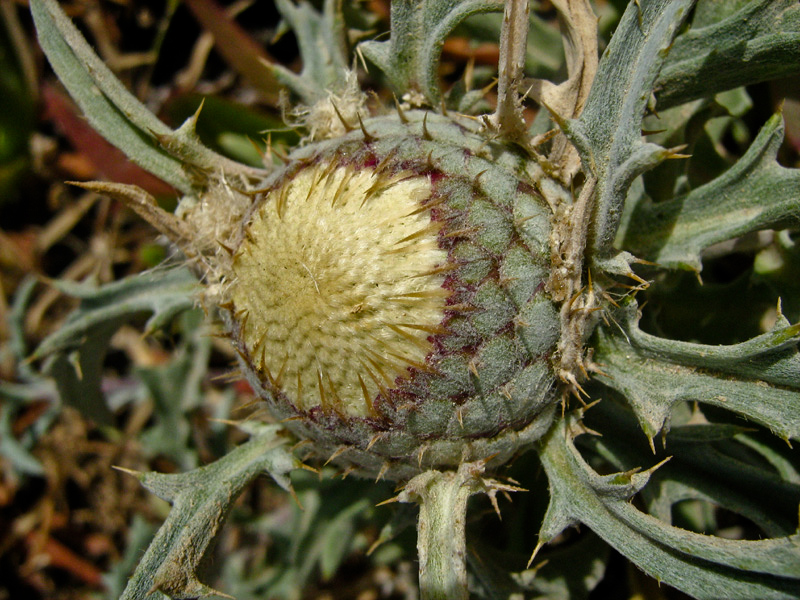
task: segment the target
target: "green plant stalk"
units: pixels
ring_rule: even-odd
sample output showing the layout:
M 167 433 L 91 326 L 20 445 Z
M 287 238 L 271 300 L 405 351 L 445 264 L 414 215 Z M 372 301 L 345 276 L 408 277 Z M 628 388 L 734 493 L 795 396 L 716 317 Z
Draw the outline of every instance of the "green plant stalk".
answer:
M 475 465 L 465 464 L 456 472 L 428 471 L 412 479 L 401 494 L 400 501 L 414 501 L 420 504 L 417 542 L 421 596 L 423 600 L 464 600 L 468 599 L 465 557 L 466 553 L 465 526 L 466 511 L 468 498 L 478 491 L 476 484 L 478 480 L 470 470 Z
M 477 493 L 487 493 L 494 504 L 496 491 L 513 492 L 521 489 L 483 477 L 485 461 L 462 464 L 457 471 L 426 471 L 410 480 L 399 495 L 391 501 L 414 502 L 420 504 L 417 532 L 417 546 L 419 565 L 419 586 L 422 600 L 467 600 L 469 596 L 467 583 L 465 526 L 468 498 Z

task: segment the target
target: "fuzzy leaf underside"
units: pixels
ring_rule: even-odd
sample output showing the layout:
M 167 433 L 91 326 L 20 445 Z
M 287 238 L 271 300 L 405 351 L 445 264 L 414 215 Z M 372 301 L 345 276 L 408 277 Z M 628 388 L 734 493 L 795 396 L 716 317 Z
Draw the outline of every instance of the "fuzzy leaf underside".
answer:
M 31 356 L 32 360 L 50 358 L 46 369 L 54 378 L 62 399 L 98 422 L 110 424 L 111 416 L 100 387 L 103 363 L 110 339 L 120 326 L 138 316 L 150 314 L 146 327 L 149 332 L 165 327 L 175 316 L 194 307 L 194 297 L 199 288 L 196 278 L 184 267 L 153 270 L 99 287 L 64 281 L 51 282 L 60 291 L 81 300 L 80 306 L 72 312 L 63 325 L 40 344 Z
M 670 157 L 673 152 L 642 140 L 642 120 L 657 78 L 674 38 L 696 0 L 643 0 L 638 3 L 630 2 L 613 37 L 601 59 L 596 77 L 582 113 L 578 119 L 562 122 L 565 132 L 578 150 L 585 170 L 597 179 L 592 246 L 600 259 L 609 254 L 621 216 L 628 190 L 635 177 Z
M 718 178 L 680 197 L 657 203 L 646 200 L 639 201 L 619 235 L 623 247 L 641 258 L 653 261 L 664 267 L 701 271 L 701 252 L 711 245 L 762 229 L 796 226 L 800 223 L 800 169 L 784 168 L 775 160 L 783 139 L 784 131 L 782 116 L 777 113 L 766 123 L 743 157 Z
M 800 394 L 797 390 L 798 380 L 798 352 L 796 346 L 797 326 L 764 335 L 745 343 L 715 351 L 713 347 L 660 339 L 637 331 L 630 336 L 633 345 L 620 334 L 598 331 L 595 357 L 603 372 L 597 380 L 624 395 L 635 412 L 646 435 L 652 439 L 663 427 L 677 402 L 695 401 L 719 407 L 734 412 L 765 426 L 784 439 L 800 438 Z M 771 367 L 775 384 L 768 383 L 762 372 Z M 698 368 L 704 365 L 713 365 L 713 369 Z M 782 338 L 780 343 L 771 338 Z
M 630 559 L 649 575 L 700 599 L 724 598 L 744 600 L 782 598 L 795 598 L 800 592 L 800 535 L 757 541 L 724 539 L 694 533 L 671 526 L 637 509 L 628 499 L 646 483 L 653 470 L 631 475 L 622 473 L 603 477 L 592 470 L 574 446 L 567 424 L 575 424 L 572 416 L 558 423 L 541 442 L 540 455 L 550 483 L 551 500 L 540 533 L 540 543 L 546 543 L 568 527 L 580 521 Z
M 500 12 L 504 9 L 502 0 L 393 0 L 391 10 L 391 40 L 384 42 L 369 41 L 359 45 L 360 52 L 383 71 L 397 94 L 401 96 L 409 91 L 423 94 L 428 103 L 434 106 L 439 104 L 440 94 L 437 72 L 438 61 L 444 41 L 454 28 L 465 19 L 473 15 L 490 12 Z
M 691 29 L 677 38 L 656 84 L 657 108 L 664 109 L 740 86 L 775 79 L 794 76 L 800 73 L 800 5 L 794 0 L 756 0 L 719 22 Z
M 276 5 L 296 37 L 303 64 L 302 71 L 299 75 L 280 65 L 270 65 L 276 78 L 299 96 L 308 106 L 323 98 L 326 94 L 340 85 L 348 68 L 347 57 L 346 34 L 340 8 L 335 0 L 326 0 L 322 14 L 305 1 L 295 4 L 287 0 L 276 0 Z
M 254 170 L 229 160 L 203 146 L 195 137 L 192 119 L 183 127 L 175 131 L 165 125 L 128 91 L 96 54 L 54 0 L 32 0 L 30 4 L 40 43 L 54 70 L 93 127 L 110 142 L 122 150 L 133 162 L 185 193 L 191 193 L 196 184 L 187 172 L 186 165 L 202 170 L 254 175 Z
M 283 446 L 288 440 L 280 438 L 281 427 L 262 425 L 252 431 L 251 439 L 214 463 L 183 474 L 139 473 L 135 474 L 145 488 L 172 504 L 172 510 L 145 553 L 120 600 L 141 600 L 158 596 L 181 600 L 208 596 L 218 593 L 199 581 L 197 572 L 207 551 L 221 528 L 230 509 L 241 492 L 259 474 L 266 472 L 284 489 L 291 489 L 287 474 L 300 464 Z

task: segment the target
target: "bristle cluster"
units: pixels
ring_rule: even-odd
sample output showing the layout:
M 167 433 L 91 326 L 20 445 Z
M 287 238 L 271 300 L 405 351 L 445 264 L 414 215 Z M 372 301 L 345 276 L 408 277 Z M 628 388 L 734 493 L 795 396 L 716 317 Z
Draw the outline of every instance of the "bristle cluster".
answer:
M 438 225 L 424 208 L 432 193 L 429 177 L 404 173 L 388 174 L 369 168 L 360 169 L 332 161 L 305 168 L 270 191 L 251 218 L 244 239 L 233 259 L 233 281 L 230 292 L 244 345 L 259 372 L 301 411 L 317 406 L 349 416 L 373 415 L 373 398 L 405 376 L 410 366 L 421 367 L 433 346 L 427 339 L 443 319 L 447 291 L 442 287 L 448 254 L 437 245 Z

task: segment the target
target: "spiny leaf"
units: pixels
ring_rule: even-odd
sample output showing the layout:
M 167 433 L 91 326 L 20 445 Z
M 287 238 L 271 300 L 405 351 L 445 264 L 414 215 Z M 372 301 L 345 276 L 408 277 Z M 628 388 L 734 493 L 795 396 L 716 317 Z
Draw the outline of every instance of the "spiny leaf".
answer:
M 592 246 L 601 255 L 608 254 L 617 229 L 629 186 L 636 176 L 673 155 L 670 151 L 642 140 L 641 125 L 656 79 L 674 38 L 696 0 L 652 0 L 648 2 L 631 2 L 601 60 L 595 80 L 581 116 L 577 120 L 560 122 L 568 136 L 578 149 L 585 169 L 597 179 Z
M 753 231 L 797 225 L 800 220 L 800 170 L 785 168 L 778 164 L 776 156 L 783 140 L 784 127 L 781 114 L 773 116 L 764 126 L 744 156 L 723 175 L 683 196 L 659 203 L 640 201 L 620 235 L 624 246 L 642 258 L 656 262 L 662 266 L 700 271 L 702 267 L 700 255 L 702 250 L 712 245 Z
M 32 365 L 24 360 L 27 353 L 24 329 L 25 316 L 37 281 L 32 275 L 21 282 L 16 292 L 12 306 L 7 315 L 8 338 L 4 347 L 0 349 L 0 358 L 4 358 L 6 353 L 17 361 L 16 370 L 18 382 L 0 380 L 0 443 L 0 455 L 10 463 L 12 468 L 21 473 L 40 476 L 44 474 L 44 467 L 30 451 L 38 439 L 48 428 L 59 412 L 56 389 L 52 381 L 33 370 Z M 50 407 L 37 419 L 19 439 L 14 430 L 14 426 L 18 413 L 32 403 L 46 399 L 50 402 Z
M 800 393 L 758 381 L 728 377 L 724 373 L 704 372 L 693 366 L 685 366 L 654 357 L 630 344 L 621 336 L 598 331 L 595 358 L 602 366 L 603 373 L 597 379 L 625 396 L 636 414 L 647 436 L 653 438 L 662 428 L 676 403 L 684 401 L 697 401 L 726 409 L 744 416 L 771 429 L 775 434 L 787 439 L 800 437 Z
M 105 401 L 105 396 L 101 388 L 104 360 L 110 340 L 116 330 L 123 324 L 123 320 L 100 324 L 92 328 L 91 332 L 75 351 L 56 353 L 45 365 L 43 370 L 55 380 L 59 396 L 62 402 L 77 409 L 85 416 L 99 424 L 110 426 L 113 422 L 113 415 Z
M 276 78 L 298 95 L 305 104 L 311 105 L 325 97 L 326 93 L 340 87 L 348 70 L 346 36 L 340 1 L 326 0 L 322 14 L 304 0 L 296 5 L 288 0 L 276 0 L 276 6 L 296 36 L 303 65 L 302 73 L 298 75 L 280 65 L 270 65 Z
M 188 414 L 200 405 L 202 400 L 202 382 L 207 374 L 211 345 L 211 338 L 203 333 L 201 323 L 203 315 L 201 310 L 182 313 L 180 320 L 182 336 L 181 342 L 168 363 L 156 366 L 136 369 L 136 374 L 146 388 L 153 402 L 154 424 L 143 432 L 140 439 L 150 456 L 162 454 L 171 458 L 182 468 L 193 468 L 197 466 L 197 454 L 189 443 L 192 427 Z
M 189 194 L 196 184 L 184 168 L 186 162 L 200 170 L 223 171 L 232 174 L 255 175 L 260 172 L 229 160 L 202 146 L 186 128 L 174 132 L 157 118 L 125 88 L 96 54 L 54 0 L 32 0 L 30 4 L 40 43 L 59 78 L 79 105 L 94 128 L 138 165 L 184 192 Z
M 80 348 L 98 327 L 123 322 L 142 314 L 152 313 L 147 322 L 147 330 L 152 331 L 162 328 L 178 314 L 193 307 L 195 303 L 194 296 L 199 289 L 197 280 L 185 266 L 153 269 L 100 287 L 91 285 L 55 280 L 50 283 L 63 293 L 80 299 L 81 303 L 77 310 L 72 313 L 63 325 L 40 344 L 30 358 L 35 360 L 70 349 Z
M 197 579 L 197 570 L 212 541 L 223 525 L 228 512 L 243 489 L 259 474 L 266 472 L 283 488 L 288 490 L 290 486 L 287 474 L 300 464 L 283 446 L 289 440 L 282 438 L 280 426 L 262 425 L 248 441 L 210 465 L 183 474 L 134 473 L 146 488 L 172 504 L 170 514 L 154 538 L 120 600 L 142 600 L 153 597 L 155 591 L 174 599 L 186 599 L 219 594 Z
M 794 0 L 756 0 L 746 4 L 741 10 L 716 23 L 690 29 L 677 38 L 669 58 L 658 79 L 657 88 L 657 108 L 667 108 L 729 89 L 758 82 L 793 76 L 800 73 L 800 5 Z M 725 10 L 726 5 L 737 6 L 732 2 L 715 2 Z
M 795 598 L 800 592 L 800 535 L 757 541 L 730 540 L 697 534 L 671 526 L 639 510 L 622 494 L 609 494 L 607 478 L 602 477 L 589 467 L 575 447 L 567 429 L 574 416 L 563 420 L 544 437 L 540 447 L 540 456 L 550 482 L 551 500 L 539 540 L 545 543 L 572 523 L 581 522 L 634 562 L 649 575 L 698 598 L 762 599 Z
M 717 346 L 665 339 L 642 331 L 638 326 L 638 313 L 634 304 L 625 307 L 626 314 L 625 330 L 631 344 L 646 355 L 695 367 L 712 369 L 742 378 L 758 379 L 765 382 L 790 388 L 800 389 L 800 324 L 789 325 L 784 319 L 780 319 L 773 329 L 768 332 L 737 344 Z
M 437 74 L 437 68 L 442 46 L 446 38 L 459 23 L 472 15 L 503 10 L 503 2 L 499 0 L 393 0 L 391 14 L 391 39 L 386 42 L 369 41 L 359 45 L 359 50 L 383 71 L 399 96 L 408 93 L 421 94 L 430 105 L 437 106 L 440 96 Z
M 4 401 L 0 409 L 0 456 L 6 461 L 18 472 L 36 476 L 44 476 L 45 472 L 41 463 L 30 451 L 27 445 L 17 440 L 14 431 L 14 423 L 18 407 L 9 402 L 5 384 L 0 382 L 0 397 Z

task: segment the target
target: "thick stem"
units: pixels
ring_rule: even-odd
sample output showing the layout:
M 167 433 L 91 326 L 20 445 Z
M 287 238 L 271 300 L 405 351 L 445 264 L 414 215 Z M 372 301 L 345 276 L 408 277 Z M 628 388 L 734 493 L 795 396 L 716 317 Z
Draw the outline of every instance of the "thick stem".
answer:
M 457 472 L 427 471 L 410 480 L 397 499 L 403 502 L 415 502 L 420 504 L 417 547 L 418 551 L 421 600 L 468 600 L 466 566 L 465 518 L 468 498 L 475 493 L 483 491 L 491 494 L 498 489 L 515 489 L 483 478 L 483 463 L 468 463 L 460 466 Z
M 465 522 L 467 500 L 471 494 L 470 490 L 464 486 L 455 473 L 442 473 L 436 472 L 430 480 L 422 496 L 418 522 L 418 551 L 421 594 L 423 600 L 467 599 Z

